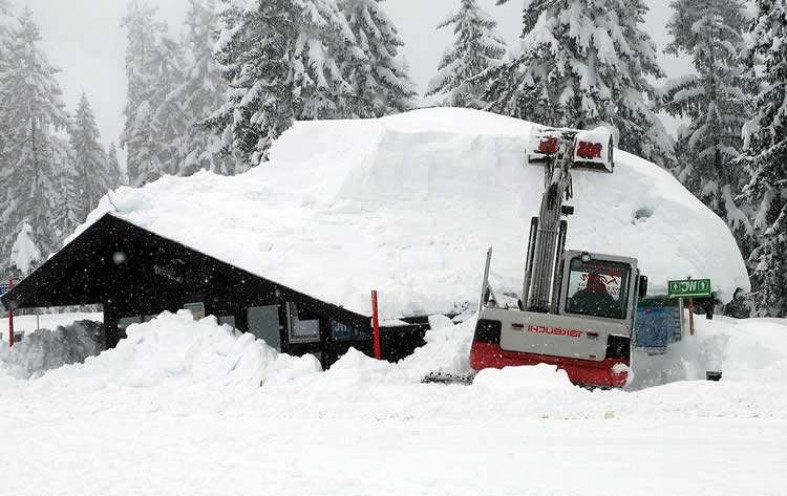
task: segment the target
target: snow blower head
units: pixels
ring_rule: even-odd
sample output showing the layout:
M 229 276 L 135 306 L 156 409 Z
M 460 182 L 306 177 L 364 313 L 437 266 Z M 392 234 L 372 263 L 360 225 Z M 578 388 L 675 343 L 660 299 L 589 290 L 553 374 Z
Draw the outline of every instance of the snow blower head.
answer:
M 534 128 L 531 134 L 528 150 L 528 163 L 542 163 L 547 161 L 559 151 L 561 141 L 566 140 L 571 142 L 573 151 L 572 169 L 584 169 L 611 173 L 615 170 L 613 157 L 614 149 L 613 131 L 605 127 L 599 127 L 591 131 L 586 131 L 570 129 L 544 128 Z

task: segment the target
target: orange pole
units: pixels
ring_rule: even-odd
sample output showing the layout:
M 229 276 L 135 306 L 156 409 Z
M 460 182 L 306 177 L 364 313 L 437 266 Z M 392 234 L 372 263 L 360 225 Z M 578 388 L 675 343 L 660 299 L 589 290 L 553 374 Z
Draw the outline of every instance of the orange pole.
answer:
M 15 343 L 14 328 L 14 324 L 13 305 L 9 305 L 9 311 L 8 309 L 9 319 L 9 347 L 13 347 Z M 9 293 L 13 288 L 13 278 L 9 278 L 9 288 L 8 286 Z
M 380 333 L 379 324 L 378 295 L 376 290 L 372 290 L 371 294 L 372 302 L 372 309 L 373 317 L 372 315 L 373 333 L 374 357 L 378 360 L 382 358 L 381 351 Z

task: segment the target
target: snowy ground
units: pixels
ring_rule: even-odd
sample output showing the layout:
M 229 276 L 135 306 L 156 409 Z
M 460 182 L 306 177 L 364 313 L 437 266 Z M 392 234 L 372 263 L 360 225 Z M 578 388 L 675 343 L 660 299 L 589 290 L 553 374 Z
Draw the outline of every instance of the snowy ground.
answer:
M 668 380 L 698 376 L 711 347 L 719 350 L 725 377 L 721 382 L 685 381 L 630 391 L 588 391 L 569 386 L 562 376 L 545 367 L 482 372 L 471 387 L 419 384 L 422 373 L 439 368 L 462 371 L 471 324 L 432 331 L 427 347 L 398 365 L 382 364 L 352 352 L 327 372 L 320 372 L 313 357 L 296 358 L 280 355 L 249 335 L 236 336 L 209 318 L 194 324 L 184 315 L 165 315 L 151 323 L 133 327 L 119 347 L 81 364 L 50 371 L 35 380 L 17 380 L 0 370 L 0 457 L 9 476 L 0 480 L 0 494 L 18 495 L 205 494 L 471 494 L 661 494 L 783 494 L 787 461 L 787 321 L 699 321 L 698 333 L 665 359 Z M 658 382 L 651 362 L 634 372 Z

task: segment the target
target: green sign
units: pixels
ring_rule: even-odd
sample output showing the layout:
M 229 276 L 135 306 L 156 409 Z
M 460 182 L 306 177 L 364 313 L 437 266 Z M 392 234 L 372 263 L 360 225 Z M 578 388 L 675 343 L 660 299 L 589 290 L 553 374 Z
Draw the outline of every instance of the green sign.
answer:
M 676 297 L 680 298 L 711 297 L 711 279 L 689 279 L 685 280 L 668 281 L 668 297 L 672 298 Z

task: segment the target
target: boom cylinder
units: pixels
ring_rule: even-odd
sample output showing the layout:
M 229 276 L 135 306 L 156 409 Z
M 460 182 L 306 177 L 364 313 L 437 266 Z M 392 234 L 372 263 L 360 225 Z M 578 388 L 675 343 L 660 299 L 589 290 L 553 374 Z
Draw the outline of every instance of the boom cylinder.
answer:
M 562 202 L 569 190 L 571 182 L 569 156 L 569 146 L 563 141 L 557 156 L 552 159 L 556 162 L 547 168 L 547 189 L 542 197 L 534 253 L 532 280 L 524 282 L 529 287 L 523 294 L 527 294 L 529 298 L 526 303 L 528 310 L 533 312 L 548 313 L 551 309 L 556 250 L 558 243 L 558 234 L 560 227 Z
M 528 303 L 529 295 L 535 252 L 535 246 L 538 230 L 539 218 L 534 216 L 531 220 L 531 224 L 529 236 L 526 264 L 523 288 L 521 300 L 519 301 L 520 310 L 525 310 L 525 307 Z

